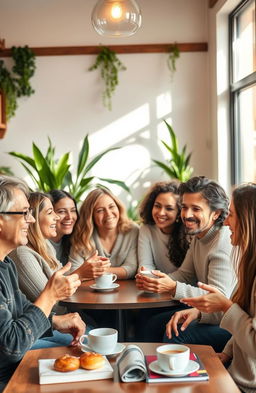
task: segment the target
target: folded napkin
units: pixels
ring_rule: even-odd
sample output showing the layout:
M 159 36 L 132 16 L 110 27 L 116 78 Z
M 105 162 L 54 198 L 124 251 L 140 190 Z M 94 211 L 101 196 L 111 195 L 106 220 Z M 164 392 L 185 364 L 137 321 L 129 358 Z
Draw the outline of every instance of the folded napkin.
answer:
M 126 348 L 117 359 L 117 366 L 122 383 L 123 382 L 136 382 L 145 380 L 147 371 L 144 353 L 142 352 L 141 348 L 135 345 L 130 344 L 126 346 Z

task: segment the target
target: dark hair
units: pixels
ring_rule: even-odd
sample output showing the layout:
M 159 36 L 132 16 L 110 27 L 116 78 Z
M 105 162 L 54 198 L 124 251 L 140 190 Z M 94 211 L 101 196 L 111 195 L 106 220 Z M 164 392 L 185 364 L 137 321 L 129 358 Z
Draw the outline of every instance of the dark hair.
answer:
M 197 176 L 199 177 L 194 177 L 190 179 L 186 182 L 180 184 L 179 191 L 181 196 L 186 193 L 200 193 L 207 202 L 212 212 L 220 209 L 221 213 L 215 222 L 215 225 L 222 226 L 226 217 L 228 216 L 229 199 L 224 190 L 218 183 L 203 176 Z
M 139 213 L 143 223 L 150 225 L 156 225 L 152 216 L 152 211 L 154 204 L 155 200 L 159 194 L 164 193 L 171 193 L 177 196 L 177 202 L 178 212 L 176 221 L 175 221 L 172 233 L 170 235 L 168 245 L 168 255 L 171 262 L 177 267 L 181 265 L 185 257 L 187 251 L 189 247 L 189 243 L 187 239 L 183 225 L 180 218 L 180 212 L 179 189 L 179 181 L 172 181 L 170 182 L 157 182 L 151 187 L 146 195 L 142 201 L 139 208 Z
M 236 230 L 238 234 L 236 237 L 238 241 L 239 252 L 236 261 L 238 273 L 238 283 L 236 291 L 232 297 L 232 301 L 239 304 L 242 309 L 249 312 L 251 300 L 253 284 L 256 276 L 256 265 L 255 261 L 256 249 L 256 244 L 255 240 L 256 234 L 256 183 L 248 183 L 240 186 L 234 190 L 232 194 L 235 212 L 237 217 L 237 226 Z
M 52 201 L 54 207 L 60 200 L 64 198 L 68 198 L 72 200 L 74 203 L 76 209 L 77 217 L 78 218 L 79 217 L 76 200 L 75 200 L 73 196 L 66 191 L 57 189 L 56 189 L 49 191 Z M 71 245 L 71 234 L 67 235 L 63 235 L 62 239 L 61 240 L 62 247 L 61 260 L 64 264 L 65 263 L 67 262 L 69 257 Z

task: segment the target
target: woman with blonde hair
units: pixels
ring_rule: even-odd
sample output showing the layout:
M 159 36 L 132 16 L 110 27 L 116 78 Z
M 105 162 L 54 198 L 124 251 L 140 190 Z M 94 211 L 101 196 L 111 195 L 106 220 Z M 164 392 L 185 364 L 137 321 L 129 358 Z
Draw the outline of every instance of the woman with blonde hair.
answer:
M 101 188 L 96 188 L 88 194 L 81 207 L 78 220 L 71 240 L 72 244 L 70 259 L 73 265 L 72 270 L 76 269 L 83 263 L 87 278 L 94 278 L 108 272 L 115 273 L 119 279 L 126 279 L 133 278 L 137 269 L 137 248 L 138 226 L 128 218 L 125 208 L 121 201 L 108 190 Z M 111 266 L 101 265 L 99 261 L 94 262 L 93 260 L 87 262 L 87 258 L 91 256 L 94 252 L 102 257 L 109 258 Z
M 228 370 L 242 392 L 251 393 L 256 392 L 256 276 L 256 184 L 252 183 L 248 183 L 237 188 L 233 191 L 232 200 L 229 211 L 229 215 L 226 219 L 225 224 L 229 226 L 231 233 L 231 244 L 236 247 L 234 254 L 235 258 L 238 281 L 231 299 L 227 298 L 219 291 L 214 287 L 198 282 L 198 286 L 208 292 L 204 295 L 198 297 L 182 299 L 181 301 L 194 308 L 185 311 L 181 311 L 175 314 L 168 323 L 166 327 L 166 334 L 170 338 L 174 332 L 175 337 L 179 335 L 181 331 L 189 330 L 189 324 L 195 319 L 200 318 L 200 312 L 213 313 L 222 312 L 221 327 L 229 331 L 233 335 L 227 343 L 222 352 L 219 356 L 222 362 L 228 366 Z

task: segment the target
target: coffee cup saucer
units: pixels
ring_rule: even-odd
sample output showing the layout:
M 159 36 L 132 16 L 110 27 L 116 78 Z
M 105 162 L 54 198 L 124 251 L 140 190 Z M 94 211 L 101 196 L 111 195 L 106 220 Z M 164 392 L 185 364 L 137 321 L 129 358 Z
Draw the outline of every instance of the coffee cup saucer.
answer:
M 97 284 L 94 284 L 90 285 L 90 288 L 97 291 L 111 291 L 119 287 L 120 285 L 117 283 L 112 283 L 112 285 L 108 287 L 98 287 Z
M 154 361 L 149 364 L 149 369 L 155 373 L 171 377 L 181 377 L 197 371 L 199 368 L 199 364 L 196 362 L 192 360 L 189 360 L 187 367 L 180 371 L 171 370 L 169 371 L 165 371 L 162 369 L 161 368 L 158 362 L 158 360 Z
M 112 353 L 107 353 L 103 351 L 97 351 L 97 353 L 107 356 L 115 356 L 119 354 L 124 350 L 125 346 L 125 345 L 121 343 L 117 343 L 116 346 L 113 351 L 110 352 Z M 90 347 L 89 345 L 83 344 L 81 347 L 82 352 L 93 351 Z

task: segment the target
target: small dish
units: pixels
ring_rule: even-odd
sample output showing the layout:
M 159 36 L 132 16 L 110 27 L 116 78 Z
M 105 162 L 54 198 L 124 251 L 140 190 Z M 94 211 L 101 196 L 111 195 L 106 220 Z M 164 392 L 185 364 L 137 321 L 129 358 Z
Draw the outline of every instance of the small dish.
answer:
M 120 285 L 116 283 L 113 283 L 111 286 L 106 288 L 102 287 L 98 287 L 96 284 L 90 285 L 90 288 L 97 291 L 101 291 L 105 292 L 107 291 L 111 291 L 119 287 Z
M 125 345 L 121 343 L 117 343 L 117 344 L 113 352 L 112 353 L 108 353 L 98 352 L 99 353 L 106 356 L 114 356 L 119 354 L 124 350 L 125 346 Z M 84 352 L 88 351 L 92 351 L 92 349 L 88 346 L 90 345 L 83 344 L 83 346 L 81 346 L 81 350 Z
M 198 370 L 199 369 L 199 365 L 197 362 L 190 360 L 187 366 L 184 370 L 178 372 L 173 370 L 174 371 L 166 371 L 162 370 L 157 360 L 149 364 L 149 369 L 154 372 L 158 374 L 167 376 L 172 377 L 181 377 L 192 373 Z

